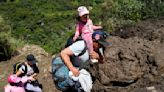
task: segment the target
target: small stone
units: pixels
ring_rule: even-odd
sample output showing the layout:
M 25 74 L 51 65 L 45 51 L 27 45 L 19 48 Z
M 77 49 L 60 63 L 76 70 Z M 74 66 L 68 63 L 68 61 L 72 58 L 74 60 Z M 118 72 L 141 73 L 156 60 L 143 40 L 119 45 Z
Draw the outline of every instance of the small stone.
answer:
M 157 91 L 154 86 L 150 86 L 152 87 L 146 87 L 147 90 L 149 90 L 153 92 L 157 92 Z

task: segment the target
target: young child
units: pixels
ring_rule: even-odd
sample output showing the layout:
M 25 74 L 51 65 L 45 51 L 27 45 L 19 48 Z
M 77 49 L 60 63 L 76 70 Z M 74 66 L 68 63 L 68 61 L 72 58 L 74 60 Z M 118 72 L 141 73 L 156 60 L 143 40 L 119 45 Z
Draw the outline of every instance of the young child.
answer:
M 28 77 L 24 78 L 18 77 L 15 75 L 12 75 L 8 76 L 8 84 L 4 87 L 4 91 L 7 92 L 25 92 L 24 85 L 24 83 L 28 81 L 28 80 L 32 80 L 33 78 L 32 77 Z
M 94 30 L 98 29 L 102 29 L 102 27 L 100 26 L 94 26 L 91 19 L 89 17 L 89 10 L 84 6 L 80 6 L 78 9 L 78 15 L 79 13 L 78 19 L 77 17 L 78 23 L 76 25 L 76 30 L 75 34 L 73 38 L 73 42 L 74 41 L 80 36 L 86 41 L 87 47 L 89 51 L 89 53 L 92 53 L 93 51 L 93 46 L 92 35 Z
M 42 92 L 41 87 L 40 89 L 37 85 L 36 87 L 32 86 L 28 83 L 29 84 L 25 84 L 29 81 L 34 81 L 36 80 L 32 77 L 26 77 L 28 76 L 22 77 L 17 77 L 17 75 L 13 74 L 11 75 L 9 75 L 8 78 L 8 84 L 4 87 L 4 91 L 7 92 L 26 92 L 26 89 L 27 91 L 30 87 L 30 92 Z

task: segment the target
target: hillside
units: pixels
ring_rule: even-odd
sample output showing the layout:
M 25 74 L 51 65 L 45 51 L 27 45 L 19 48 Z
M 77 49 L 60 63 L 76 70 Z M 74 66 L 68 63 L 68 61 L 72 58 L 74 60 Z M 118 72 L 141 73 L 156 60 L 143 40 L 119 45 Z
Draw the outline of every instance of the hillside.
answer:
M 147 19 L 151 19 L 160 17 L 164 15 L 164 1 L 162 0 L 67 0 L 69 1 L 63 0 L 8 0 L 1 0 L 0 3 L 0 32 L 9 33 L 8 36 L 7 40 L 8 40 L 12 39 L 8 37 L 12 37 L 16 39 L 17 43 L 16 45 L 19 46 L 22 41 L 26 44 L 26 43 L 39 45 L 51 54 L 56 53 L 63 47 L 65 41 L 70 35 L 74 33 L 77 14 L 77 8 L 82 5 L 87 7 L 90 11 L 90 17 L 95 25 L 99 25 L 98 24 L 102 25 L 105 31 L 110 32 L 115 31 L 116 29 L 126 25 L 126 26 L 133 25 L 138 22 Z M 6 43 L 0 40 L 0 49 L 6 49 L 5 48 Z M 6 52 L 2 50 L 2 54 Z M 8 45 L 14 45 L 12 44 L 7 44 Z M 1 35 L 0 36 L 0 37 L 4 38 Z M 13 47 L 14 46 L 10 47 L 9 48 L 9 49 Z M 11 54 L 10 52 L 9 55 Z
M 0 0 L 0 92 L 3 92 L 3 86 L 7 83 L 6 78 L 12 71 L 12 65 L 16 62 L 25 60 L 25 56 L 30 53 L 34 54 L 38 60 L 39 70 L 40 68 L 39 80 L 43 85 L 43 92 L 59 92 L 56 88 L 53 83 L 52 77 L 50 72 L 51 68 L 50 66 L 53 55 L 57 53 L 63 48 L 67 38 L 75 32 L 75 26 L 77 14 L 77 8 L 82 5 L 87 7 L 90 11 L 90 17 L 95 25 L 99 24 L 103 26 L 103 30 L 107 32 L 111 35 L 107 40 L 113 44 L 107 48 L 105 54 L 106 58 L 106 62 L 103 64 L 95 64 L 90 68 L 92 72 L 95 76 L 96 80 L 93 87 L 92 92 L 164 92 L 164 73 L 164 66 L 163 62 L 164 48 L 164 1 L 162 0 Z
M 164 59 L 163 55 L 164 55 L 164 25 L 164 19 L 162 18 L 161 18 L 157 20 L 149 20 L 141 22 L 135 26 L 121 28 L 111 34 L 113 35 L 108 39 L 112 42 L 112 46 L 111 46 L 106 50 L 106 54 L 107 59 L 105 63 L 101 65 L 99 65 L 97 75 L 100 75 L 96 78 L 98 78 L 97 84 L 95 87 L 95 92 L 148 92 L 163 92 L 164 90 L 163 88 L 164 84 L 163 80 L 164 62 L 163 64 Z
M 138 23 L 136 26 L 126 27 L 119 29 L 111 34 L 113 35 L 109 37 L 108 41 L 112 42 L 112 46 L 109 46 L 106 50 L 105 54 L 106 58 L 106 62 L 103 64 L 95 65 L 90 68 L 92 72 L 96 79 L 95 83 L 94 84 L 92 92 L 153 92 L 163 92 L 164 80 L 164 65 L 163 63 L 164 59 L 163 54 L 164 56 L 164 24 L 164 20 L 162 17 L 161 19 L 153 20 L 149 20 Z M 0 69 L 1 73 L 0 78 L 1 82 L 0 85 L 0 92 L 4 89 L 1 89 L 6 83 L 6 76 L 12 72 L 12 64 L 18 61 L 23 61 L 28 53 L 32 53 L 35 55 L 39 62 L 39 70 L 40 68 L 39 80 L 43 85 L 43 91 L 46 92 L 58 92 L 53 83 L 51 74 L 50 73 L 51 68 L 50 67 L 52 56 L 48 54 L 45 50 L 40 47 L 36 45 L 26 45 L 22 48 L 17 49 L 18 53 L 19 54 L 13 57 L 9 60 L 8 61 L 0 62 Z

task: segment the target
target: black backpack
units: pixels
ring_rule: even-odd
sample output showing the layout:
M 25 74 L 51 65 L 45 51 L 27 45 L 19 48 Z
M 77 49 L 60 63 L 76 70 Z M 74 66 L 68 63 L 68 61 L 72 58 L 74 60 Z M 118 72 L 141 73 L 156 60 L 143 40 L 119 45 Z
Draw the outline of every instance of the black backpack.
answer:
M 26 67 L 25 68 L 23 71 L 25 72 L 18 76 L 20 77 L 24 76 L 27 72 L 27 65 L 23 62 L 18 62 L 14 64 L 13 67 L 13 74 L 16 74 L 17 73 L 19 69 L 22 65 Z
M 67 40 L 66 45 L 65 43 L 65 48 L 69 47 L 71 45 L 75 42 L 80 41 L 84 41 L 85 43 L 86 44 L 86 43 L 82 38 L 80 35 L 76 40 L 77 41 L 73 41 L 74 34 L 70 36 Z M 77 56 L 82 56 L 86 51 L 88 49 L 86 45 L 85 47 L 84 50 Z

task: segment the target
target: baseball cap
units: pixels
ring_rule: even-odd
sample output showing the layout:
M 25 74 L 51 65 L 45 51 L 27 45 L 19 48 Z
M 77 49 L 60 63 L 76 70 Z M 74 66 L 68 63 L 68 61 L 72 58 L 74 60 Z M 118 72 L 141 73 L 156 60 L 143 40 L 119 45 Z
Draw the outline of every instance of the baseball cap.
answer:
M 18 76 L 11 74 L 13 75 L 9 75 L 8 78 L 8 83 L 19 83 L 21 80 L 21 78 L 17 77 Z
M 105 39 L 109 36 L 108 35 L 106 32 L 99 30 L 101 31 L 94 31 L 93 35 L 92 33 L 92 38 L 105 47 L 109 46 L 111 43 L 106 41 Z
M 31 64 L 36 64 L 37 61 L 36 60 L 33 54 L 29 54 L 30 55 L 27 55 L 26 59 L 28 60 L 26 61 L 33 63 Z
M 78 10 L 79 16 L 82 16 L 86 14 L 89 14 L 89 10 L 84 6 L 80 6 L 79 8 L 78 6 L 77 12 Z

